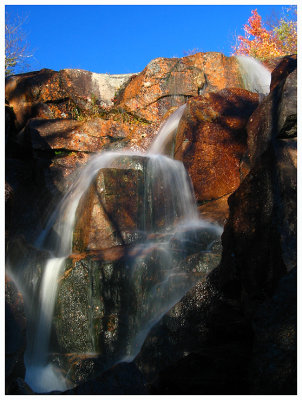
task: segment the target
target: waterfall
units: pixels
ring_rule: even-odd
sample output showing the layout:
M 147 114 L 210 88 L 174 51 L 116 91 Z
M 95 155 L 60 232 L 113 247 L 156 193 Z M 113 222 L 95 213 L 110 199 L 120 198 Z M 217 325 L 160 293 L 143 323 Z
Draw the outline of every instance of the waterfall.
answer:
M 178 108 L 171 115 L 162 125 L 159 130 L 159 131 L 155 140 L 151 146 L 149 152 L 151 154 L 161 154 L 164 150 L 167 144 L 173 137 L 178 127 L 179 122 L 182 116 L 186 106 L 186 103 Z
M 119 155 L 115 153 L 110 152 L 102 154 L 99 154 L 91 158 L 89 163 L 82 171 L 78 178 L 64 196 L 51 216 L 46 227 L 40 235 L 36 243 L 36 247 L 47 248 L 53 256 L 45 263 L 39 294 L 39 303 L 36 328 L 33 336 L 29 342 L 25 353 L 26 371 L 26 375 L 25 380 L 31 387 L 35 391 L 39 393 L 54 390 L 66 390 L 68 387 L 64 379 L 57 368 L 48 362 L 48 348 L 54 308 L 56 299 L 57 284 L 58 278 L 64 268 L 64 260 L 72 253 L 72 237 L 76 211 L 79 202 L 82 195 L 86 191 L 98 170 L 109 166 Z
M 146 336 L 151 328 L 186 292 L 193 285 L 195 277 L 187 271 L 183 260 L 187 253 L 187 246 L 200 242 L 200 234 L 207 235 L 208 241 L 203 251 L 210 251 L 210 243 L 220 238 L 222 231 L 220 227 L 203 221 L 198 215 L 191 182 L 182 163 L 159 154 L 176 131 L 180 119 L 185 109 L 184 104 L 170 116 L 161 128 L 155 141 L 148 154 L 143 154 L 128 152 L 103 152 L 92 156 L 87 164 L 80 170 L 76 179 L 57 206 L 37 240 L 36 247 L 49 252 L 49 256 L 42 267 L 42 276 L 39 284 L 35 284 L 35 296 L 37 303 L 32 302 L 28 308 L 33 308 L 29 319 L 32 323 L 25 356 L 26 372 L 25 380 L 36 393 L 44 393 L 56 390 L 63 391 L 73 386 L 73 382 L 67 382 L 59 367 L 49 359 L 51 333 L 53 328 L 53 318 L 59 278 L 64 273 L 65 261 L 72 253 L 73 234 L 76 218 L 76 213 L 79 203 L 100 170 L 110 168 L 122 168 L 119 164 L 119 160 L 124 157 L 140 156 L 147 160 L 144 175 L 145 182 L 144 199 L 144 240 L 133 245 L 128 254 L 127 268 L 129 268 L 129 288 L 136 297 L 143 300 L 136 308 L 128 311 L 132 329 L 128 334 L 124 349 L 113 355 L 108 367 L 121 360 L 132 360 L 140 349 Z M 23 283 L 23 292 L 30 290 Z M 34 297 L 28 292 L 25 297 Z M 22 277 L 18 282 L 22 288 Z
M 243 80 L 245 87 L 248 91 L 259 93 L 259 95 L 268 95 L 270 91 L 271 75 L 270 71 L 259 61 L 251 57 L 245 56 L 236 56 L 237 60 L 238 60 Z

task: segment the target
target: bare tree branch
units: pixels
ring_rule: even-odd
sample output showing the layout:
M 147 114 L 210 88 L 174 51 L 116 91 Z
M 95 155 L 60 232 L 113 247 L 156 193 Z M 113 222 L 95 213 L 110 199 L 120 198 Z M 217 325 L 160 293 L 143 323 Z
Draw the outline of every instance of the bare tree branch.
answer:
M 17 67 L 21 70 L 25 70 L 29 67 L 28 63 L 28 59 L 32 57 L 29 47 L 28 43 L 26 41 L 26 35 L 23 30 L 23 26 L 27 18 L 16 17 L 15 19 L 12 19 L 10 15 L 6 13 L 5 24 L 5 76 L 12 75 Z

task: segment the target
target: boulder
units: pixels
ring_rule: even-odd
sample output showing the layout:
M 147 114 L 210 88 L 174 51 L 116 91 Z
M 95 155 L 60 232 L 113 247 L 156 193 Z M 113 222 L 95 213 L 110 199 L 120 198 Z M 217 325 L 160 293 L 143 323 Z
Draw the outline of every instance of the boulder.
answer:
M 258 104 L 258 95 L 242 89 L 224 89 L 215 93 L 207 93 L 202 96 L 195 97 L 189 100 L 179 125 L 175 141 L 175 158 L 183 162 L 192 180 L 196 198 L 200 207 L 204 203 L 221 198 L 228 195 L 237 189 L 241 180 L 240 162 L 246 151 L 246 142 L 247 138 L 246 125 L 248 119 Z M 220 212 L 224 215 L 225 206 L 221 204 Z
M 149 383 L 151 394 L 173 394 L 178 395 L 199 394 L 239 394 L 246 393 L 246 386 L 248 371 L 247 363 L 251 349 L 251 337 L 248 322 L 241 313 L 238 305 L 227 301 L 217 290 L 210 276 L 204 281 L 198 282 L 150 331 L 139 354 L 134 361 Z
M 99 353 L 102 361 L 98 368 L 103 370 L 110 362 L 114 363 L 127 339 L 127 323 L 128 315 L 124 311 L 127 306 L 125 299 L 129 297 L 127 285 L 127 271 L 123 259 L 123 251 L 106 253 L 107 252 L 98 252 L 69 257 L 66 261 L 64 273 L 60 276 L 59 281 L 56 308 L 54 318 L 54 323 L 56 335 L 56 342 L 60 353 L 68 355 L 73 354 L 75 358 L 82 354 Z M 69 377 L 74 381 L 79 381 L 84 378 L 75 374 L 76 363 L 69 358 L 64 361 L 75 366 L 70 370 Z
M 147 158 L 139 156 L 121 156 L 108 168 L 100 170 L 86 193 L 81 199 L 78 207 L 73 239 L 73 249 L 80 252 L 88 250 L 102 250 L 119 245 L 129 244 L 138 239 L 138 232 L 143 230 L 144 226 L 144 187 L 145 181 L 144 177 Z
M 255 111 L 246 133 L 251 163 L 244 171 L 243 179 L 236 191 L 229 198 L 229 215 L 222 238 L 223 251 L 221 261 L 204 282 L 196 284 L 151 330 L 135 362 L 150 384 L 152 394 L 291 394 L 295 394 L 297 382 L 296 371 L 296 172 L 296 138 L 277 134 L 281 128 L 270 123 L 272 117 L 270 113 L 263 111 L 267 102 L 275 102 L 273 110 L 280 110 L 283 97 L 283 88 L 293 72 L 281 82 Z
M 15 235 L 21 234 L 26 236 L 29 241 L 33 240 L 38 231 L 41 229 L 42 215 L 46 206 L 44 202 L 46 199 L 46 194 L 41 192 L 41 187 L 37 187 L 34 177 L 33 166 L 31 161 L 14 158 L 7 158 L 5 163 L 6 185 L 7 190 L 6 193 L 8 195 L 7 200 L 6 207 L 7 240 L 8 240 Z
M 145 395 L 149 394 L 145 381 L 143 376 L 134 363 L 128 363 L 121 363 L 113 367 L 107 371 L 93 379 L 81 384 L 70 390 L 63 393 L 66 395 Z
M 213 91 L 217 91 L 227 87 L 243 87 L 237 61 L 235 57 L 225 57 L 222 53 L 198 53 L 188 57 L 167 59 L 168 58 L 159 58 L 151 61 L 141 73 L 135 76 L 119 94 L 117 97 L 116 105 L 130 112 L 133 112 L 145 119 L 149 121 L 158 121 L 172 106 L 179 106 L 185 103 L 187 99 L 202 93 Z
M 297 133 L 297 75 L 296 70 L 289 74 L 286 78 L 277 85 L 264 100 L 250 117 L 247 126 L 247 133 L 248 157 L 243 160 L 251 167 L 257 159 L 267 148 L 273 139 L 274 143 L 278 138 L 283 139 L 296 137 Z
M 50 118 L 70 118 L 77 119 L 82 116 L 102 112 L 107 108 L 114 105 L 112 100 L 115 94 L 121 87 L 127 83 L 133 74 L 114 75 L 104 74 L 97 74 L 87 71 L 82 70 L 66 69 L 59 72 L 47 69 L 18 75 L 11 76 L 6 79 L 6 99 L 9 105 L 13 108 L 16 115 L 16 127 L 18 131 L 24 126 L 29 118 L 37 117 Z
M 12 394 L 12 388 L 14 380 L 20 377 L 24 378 L 25 374 L 24 358 L 24 354 L 26 343 L 26 321 L 23 297 L 10 277 L 6 275 L 5 280 L 5 359 L 5 376 L 6 394 Z
M 297 68 L 297 55 L 289 55 L 291 56 L 286 56 L 281 58 L 277 58 L 273 64 L 271 70 L 272 71 L 271 80 L 270 90 L 272 91 L 276 86 L 292 72 Z
M 18 139 L 19 143 L 29 142 L 28 146 L 35 151 L 66 150 L 68 151 L 95 152 L 101 149 L 110 142 L 108 135 L 117 140 L 125 138 L 125 134 L 121 131 L 112 129 L 112 131 L 108 130 L 106 121 L 100 119 L 96 119 L 92 121 L 81 122 L 67 119 L 61 119 L 47 120 L 39 118 L 30 119 L 24 130 L 18 134 Z
M 150 134 L 150 128 L 147 124 L 131 123 L 95 118 L 83 121 L 79 121 L 68 119 L 54 119 L 32 118 L 28 122 L 25 128 L 18 134 L 17 139 L 18 143 L 34 151 L 46 151 L 55 150 L 57 153 L 66 151 L 83 152 L 90 153 L 113 148 L 117 142 L 121 142 L 121 147 L 129 147 L 129 143 L 138 147 L 144 137 Z
M 248 143 L 252 166 L 250 171 L 237 190 L 229 198 L 229 217 L 222 237 L 223 249 L 222 259 L 216 273 L 220 289 L 230 299 L 239 299 L 243 312 L 251 322 L 254 338 L 250 366 L 250 394 L 296 394 L 296 388 L 296 277 L 297 253 L 297 201 L 296 138 L 284 138 L 280 133 L 277 121 L 280 116 L 276 111 L 280 109 L 283 101 L 283 90 L 294 75 L 294 70 L 282 81 L 275 88 L 254 113 L 248 127 Z M 269 104 L 271 112 L 263 111 Z M 294 89 L 291 94 L 295 96 Z
M 29 120 L 25 127 L 19 133 L 15 142 L 19 149 L 30 159 L 36 181 L 40 187 L 44 187 L 51 199 L 59 193 L 65 192 L 73 181 L 73 177 L 77 169 L 88 161 L 90 154 L 106 150 L 130 149 L 144 152 L 148 148 L 151 136 L 152 127 L 142 124 L 121 122 L 113 120 L 104 120 L 100 118 L 96 118 L 84 121 L 78 121 L 67 119 L 50 119 L 34 118 Z
M 254 341 L 252 362 L 250 368 L 250 394 L 277 395 L 297 395 L 297 270 L 293 269 L 290 273 L 284 276 L 280 281 L 273 297 L 268 299 L 258 306 L 253 321 Z

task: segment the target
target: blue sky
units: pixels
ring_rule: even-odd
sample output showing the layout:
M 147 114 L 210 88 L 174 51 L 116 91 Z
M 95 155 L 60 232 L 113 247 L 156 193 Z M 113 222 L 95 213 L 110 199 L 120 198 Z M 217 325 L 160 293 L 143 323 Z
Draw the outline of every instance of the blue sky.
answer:
M 153 59 L 159 57 L 183 57 L 185 52 L 196 48 L 203 52 L 218 51 L 231 56 L 235 33 L 242 34 L 242 27 L 247 21 L 251 14 L 251 10 L 257 8 L 264 21 L 273 11 L 280 16 L 284 5 L 215 5 L 211 6 L 201 5 L 90 5 L 85 6 L 75 5 L 6 5 L 6 12 L 12 16 L 17 15 L 26 18 L 23 28 L 27 35 L 27 40 L 34 55 L 31 64 L 30 70 L 35 70 L 43 68 L 58 70 L 65 68 L 78 68 L 100 73 L 129 73 L 141 71 Z

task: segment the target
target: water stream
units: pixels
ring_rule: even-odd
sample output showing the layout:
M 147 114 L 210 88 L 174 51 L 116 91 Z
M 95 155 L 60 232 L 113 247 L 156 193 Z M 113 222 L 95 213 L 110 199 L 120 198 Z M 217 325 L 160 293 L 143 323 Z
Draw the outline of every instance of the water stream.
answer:
M 26 381 L 35 392 L 43 393 L 55 390 L 63 391 L 73 385 L 67 382 L 58 367 L 49 360 L 49 345 L 57 293 L 58 280 L 64 271 L 66 258 L 72 253 L 73 231 L 76 218 L 76 211 L 80 200 L 100 170 L 112 167 L 123 169 L 124 163 L 118 161 L 130 157 L 144 157 L 147 161 L 145 169 L 145 189 L 143 194 L 145 205 L 145 230 L 148 238 L 134 246 L 128 257 L 131 272 L 132 290 L 142 303 L 135 311 L 129 310 L 132 325 L 128 340 L 123 351 L 112 355 L 112 363 L 122 360 L 131 360 L 135 357 L 152 325 L 171 307 L 180 299 L 193 283 L 190 274 L 175 268 L 179 262 L 171 245 L 177 233 L 178 247 L 185 239 L 189 231 L 209 228 L 218 239 L 222 229 L 199 219 L 191 183 L 183 164 L 159 153 L 175 132 L 185 107 L 181 106 L 167 120 L 161 128 L 157 139 L 147 155 L 129 152 L 105 152 L 92 156 L 86 166 L 82 168 L 76 179 L 59 203 L 36 242 L 36 247 L 48 251 L 50 256 L 42 269 L 41 281 L 36 290 L 37 304 L 30 319 L 35 322 L 28 343 L 25 356 L 26 370 Z M 150 255 L 156 258 L 156 263 L 150 261 Z M 150 287 L 149 279 L 154 281 Z
M 244 84 L 246 90 L 257 93 L 261 96 L 268 95 L 270 91 L 271 75 L 270 71 L 259 61 L 252 57 L 244 56 L 236 56 L 237 60 L 238 60 L 243 80 Z
M 194 282 L 191 271 L 185 269 L 181 261 L 190 253 L 187 248 L 200 241 L 201 234 L 208 238 L 204 251 L 211 251 L 211 244 L 221 237 L 222 229 L 201 219 L 197 212 L 192 185 L 183 164 L 161 154 L 175 134 L 185 108 L 183 104 L 163 124 L 147 155 L 129 152 L 104 152 L 94 155 L 83 168 L 50 217 L 46 226 L 36 241 L 37 248 L 48 252 L 49 256 L 42 266 L 40 280 L 34 275 L 34 266 L 30 266 L 30 279 L 20 276 L 16 278 L 19 287 L 23 293 L 29 314 L 28 320 L 33 322 L 28 335 L 28 343 L 25 355 L 26 373 L 25 380 L 36 393 L 46 393 L 54 390 L 63 391 L 73 386 L 72 382 L 67 382 L 59 367 L 50 360 L 50 339 L 53 329 L 53 319 L 58 287 L 58 279 L 64 273 L 66 259 L 72 254 L 73 234 L 79 202 L 101 169 L 123 168 L 123 163 L 118 162 L 125 157 L 139 156 L 146 159 L 144 174 L 144 190 L 143 197 L 145 214 L 142 229 L 146 239 L 133 245 L 128 257 L 129 276 L 130 288 L 141 303 L 136 310 L 128 310 L 131 321 L 131 332 L 127 333 L 129 337 L 124 349 L 113 355 L 111 365 L 122 360 L 132 360 L 138 353 L 150 329 L 186 292 Z M 237 57 L 245 77 L 250 76 L 245 81 L 248 89 L 266 94 L 269 90 L 270 74 L 264 74 L 255 60 Z M 262 78 L 258 79 L 259 72 Z

